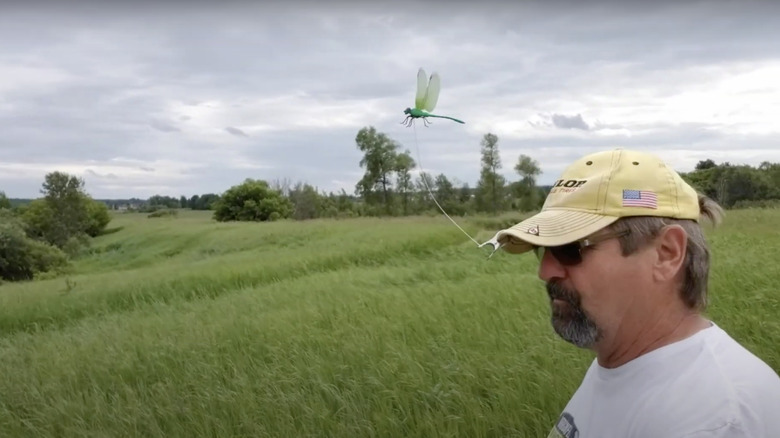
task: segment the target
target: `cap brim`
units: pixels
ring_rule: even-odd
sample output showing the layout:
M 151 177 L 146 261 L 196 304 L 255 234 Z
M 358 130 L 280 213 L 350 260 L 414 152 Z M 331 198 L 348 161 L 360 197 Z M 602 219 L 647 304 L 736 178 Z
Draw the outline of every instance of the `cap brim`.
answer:
M 547 209 L 509 228 L 499 231 L 492 240 L 497 241 L 506 252 L 517 254 L 529 251 L 535 246 L 560 246 L 584 238 L 600 230 L 618 220 L 618 217 L 602 215 L 578 210 L 556 209 Z

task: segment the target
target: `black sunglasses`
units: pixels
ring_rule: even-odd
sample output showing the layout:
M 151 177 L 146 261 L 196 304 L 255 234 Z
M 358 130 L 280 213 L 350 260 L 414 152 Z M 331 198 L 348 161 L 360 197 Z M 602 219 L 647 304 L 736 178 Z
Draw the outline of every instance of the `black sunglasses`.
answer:
M 629 234 L 631 230 L 624 230 L 622 231 L 608 233 L 575 241 L 564 245 L 552 247 L 535 246 L 532 248 L 540 262 L 544 255 L 544 250 L 550 251 L 555 258 L 564 266 L 575 266 L 582 262 L 582 251 L 599 243 L 614 238 L 622 237 Z

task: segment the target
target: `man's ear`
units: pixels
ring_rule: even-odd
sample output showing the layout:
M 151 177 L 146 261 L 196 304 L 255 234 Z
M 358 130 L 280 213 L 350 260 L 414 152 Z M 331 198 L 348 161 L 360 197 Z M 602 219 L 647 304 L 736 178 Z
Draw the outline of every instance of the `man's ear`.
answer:
M 663 228 L 655 240 L 656 259 L 654 267 L 654 278 L 659 281 L 668 281 L 676 277 L 682 269 L 686 254 L 687 248 L 687 234 L 681 226 L 677 225 L 670 225 Z

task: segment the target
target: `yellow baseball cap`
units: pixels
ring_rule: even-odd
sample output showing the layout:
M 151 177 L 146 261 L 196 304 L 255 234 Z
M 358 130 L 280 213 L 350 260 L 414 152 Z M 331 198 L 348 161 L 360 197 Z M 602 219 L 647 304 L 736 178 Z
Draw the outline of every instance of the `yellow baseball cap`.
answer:
M 508 252 L 518 254 L 531 250 L 535 246 L 558 246 L 582 239 L 609 225 L 622 217 L 633 216 L 653 216 L 698 220 L 700 213 L 697 191 L 657 156 L 633 150 L 616 149 L 592 154 L 582 157 L 568 167 L 553 185 L 539 213 L 507 229 L 501 230 L 488 242 L 501 247 Z

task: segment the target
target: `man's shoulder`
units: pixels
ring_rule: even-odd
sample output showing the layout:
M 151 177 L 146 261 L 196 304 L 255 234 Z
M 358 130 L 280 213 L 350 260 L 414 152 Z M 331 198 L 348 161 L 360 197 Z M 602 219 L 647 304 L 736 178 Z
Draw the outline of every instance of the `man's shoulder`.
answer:
M 701 365 L 710 368 L 713 375 L 729 382 L 735 387 L 740 385 L 757 386 L 759 391 L 780 391 L 780 376 L 764 361 L 736 340 L 720 327 L 714 326 L 708 336 L 704 338 L 704 349 L 703 354 L 704 360 Z
M 669 364 L 664 376 L 653 391 L 640 401 L 640 405 L 647 415 L 645 425 L 662 433 L 678 433 L 682 431 L 741 429 L 766 433 L 780 433 L 780 417 L 773 412 L 780 403 L 780 377 L 763 361 L 744 347 L 719 327 L 713 326 L 690 347 L 697 354 L 684 356 L 689 362 L 673 362 Z
M 712 326 L 683 341 L 652 352 L 616 369 L 604 369 L 594 360 L 580 386 L 567 407 L 567 412 L 581 431 L 600 432 L 604 422 L 616 427 L 626 436 L 684 436 L 705 431 L 720 431 L 728 436 L 780 436 L 780 416 L 773 411 L 780 405 L 780 378 L 769 366 L 717 326 Z
M 642 379 L 646 378 L 657 379 L 662 387 L 668 384 L 684 385 L 688 382 L 699 384 L 698 392 L 711 390 L 716 391 L 723 388 L 740 384 L 744 385 L 759 384 L 765 389 L 771 391 L 780 390 L 780 377 L 767 363 L 745 347 L 723 329 L 714 324 L 712 326 L 699 332 L 688 338 L 649 353 L 637 360 L 640 364 L 636 368 L 636 373 L 631 377 Z

